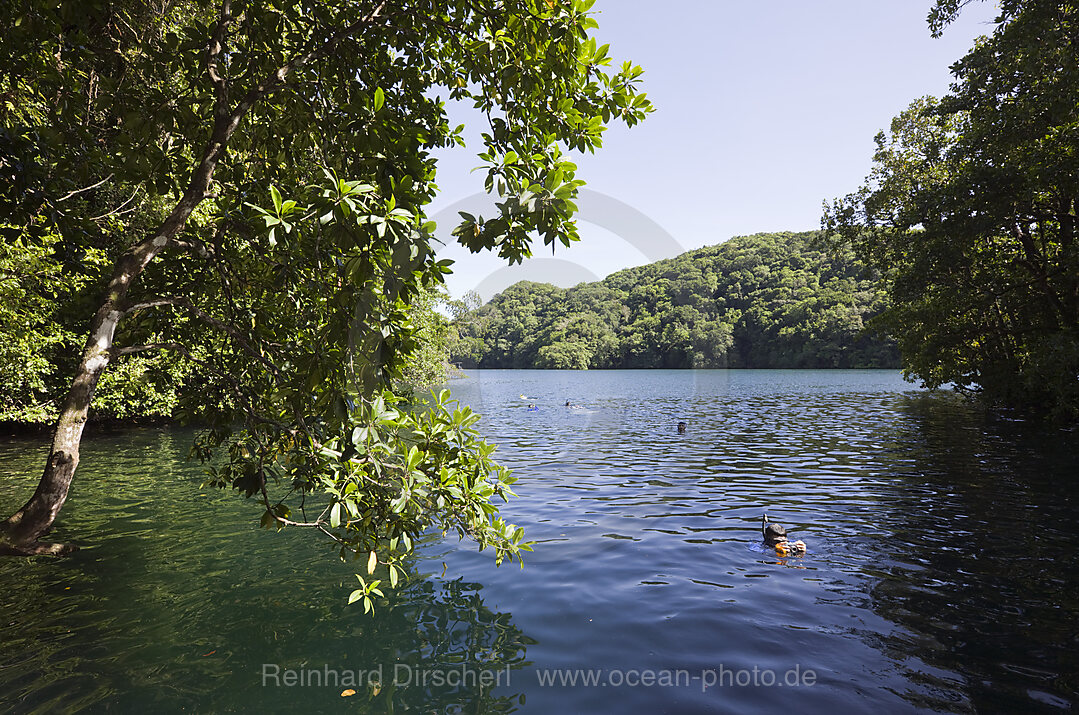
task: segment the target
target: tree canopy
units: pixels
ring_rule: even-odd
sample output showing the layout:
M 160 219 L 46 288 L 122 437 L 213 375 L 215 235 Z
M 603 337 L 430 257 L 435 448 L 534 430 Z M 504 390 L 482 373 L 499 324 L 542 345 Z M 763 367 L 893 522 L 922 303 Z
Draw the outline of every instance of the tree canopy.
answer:
M 884 288 L 875 273 L 853 258 L 852 252 L 823 250 L 818 232 L 755 235 L 736 238 L 658 262 L 617 272 L 602 281 L 564 289 L 547 284 L 521 282 L 500 293 L 484 306 L 457 315 L 450 355 L 462 365 L 496 368 L 782 368 L 897 367 L 899 357 L 890 341 L 868 330 L 866 323 L 884 308 Z
M 459 533 L 495 550 L 497 560 L 516 557 L 524 546 L 520 530 L 499 520 L 493 499 L 509 496 L 511 479 L 475 431 L 476 416 L 441 393 L 430 405 L 404 408 L 388 389 L 416 351 L 423 326 L 413 308 L 440 285 L 449 262 L 436 261 L 424 208 L 436 193 L 434 149 L 462 144 L 463 127 L 450 125 L 446 102 L 464 102 L 485 125 L 482 152 L 488 189 L 502 197 L 495 217 L 465 217 L 455 234 L 471 250 L 492 250 L 512 262 L 528 255 L 534 235 L 551 244 L 575 241 L 574 200 L 580 182 L 564 151 L 595 151 L 610 120 L 635 124 L 652 108 L 637 86 L 642 69 L 626 62 L 612 71 L 608 49 L 592 40 L 591 0 L 432 1 L 316 0 L 301 2 L 54 2 L 19 0 L 1 16 L 0 190 L 3 290 L 16 298 L 8 333 L 24 339 L 14 357 L 38 360 L 24 393 L 41 392 L 46 370 L 34 346 L 85 339 L 81 356 L 71 361 L 71 388 L 57 406 L 58 422 L 49 459 L 35 495 L 0 528 L 7 550 L 34 554 L 59 512 L 78 463 L 78 445 L 91 403 L 110 373 L 134 358 L 184 361 L 187 382 L 175 408 L 207 426 L 195 451 L 209 460 L 223 447 L 228 457 L 210 479 L 261 501 L 265 525 L 306 527 L 329 536 L 342 550 L 388 566 L 390 581 L 415 536 L 431 526 Z M 355 598 L 368 599 L 378 583 L 364 580 Z M 84 322 L 55 320 L 81 310 Z M 60 295 L 56 311 L 37 313 Z
M 1079 249 L 1075 238 L 1076 198 L 1079 193 L 1079 9 L 1072 2 L 1014 1 L 1002 3 L 996 29 L 952 67 L 956 80 L 948 96 L 919 100 L 893 121 L 889 132 L 878 135 L 873 171 L 860 191 L 838 200 L 827 210 L 823 225 L 889 278 L 891 306 L 881 319 L 898 340 L 908 374 L 933 387 L 948 383 L 981 393 L 991 404 L 1012 406 L 1069 420 L 1079 417 Z M 931 19 L 937 32 L 959 11 L 962 3 L 941 1 Z

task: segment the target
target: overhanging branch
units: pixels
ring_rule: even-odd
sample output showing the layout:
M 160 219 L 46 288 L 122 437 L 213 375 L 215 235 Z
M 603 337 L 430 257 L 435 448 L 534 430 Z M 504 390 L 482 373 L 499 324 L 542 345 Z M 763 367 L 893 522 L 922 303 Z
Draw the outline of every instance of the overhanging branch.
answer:
M 271 418 L 266 417 L 255 410 L 246 396 L 236 379 L 219 369 L 211 363 L 193 356 L 186 346 L 173 342 L 160 342 L 120 348 L 114 348 L 111 352 L 113 357 L 118 357 L 156 350 L 165 350 L 175 352 L 228 382 L 233 391 L 242 410 L 252 421 L 272 426 L 285 433 L 294 436 L 298 433 L 296 429 Z
M 234 326 L 211 315 L 197 306 L 185 295 L 158 299 L 130 305 L 124 312 L 125 316 L 135 311 L 166 306 L 179 306 L 185 308 L 201 321 L 225 333 L 245 352 L 263 365 L 277 378 L 282 378 L 282 371 L 260 351 Z

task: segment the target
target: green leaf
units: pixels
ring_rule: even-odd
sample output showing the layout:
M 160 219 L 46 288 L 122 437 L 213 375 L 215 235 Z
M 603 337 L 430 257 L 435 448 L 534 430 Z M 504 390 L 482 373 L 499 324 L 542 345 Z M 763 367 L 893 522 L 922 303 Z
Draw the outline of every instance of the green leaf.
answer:
M 270 185 L 270 190 L 276 213 L 280 216 L 282 208 L 282 197 L 279 191 L 274 185 Z
M 385 97 L 383 90 L 380 88 L 376 88 L 374 95 L 374 109 L 377 113 L 384 105 Z

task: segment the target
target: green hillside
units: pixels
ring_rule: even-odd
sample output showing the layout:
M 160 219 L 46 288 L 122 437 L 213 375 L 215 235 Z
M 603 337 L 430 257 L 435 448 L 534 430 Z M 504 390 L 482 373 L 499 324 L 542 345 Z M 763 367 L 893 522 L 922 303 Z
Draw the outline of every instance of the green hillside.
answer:
M 818 249 L 819 232 L 762 234 L 740 237 L 654 263 L 620 271 L 599 282 L 562 289 L 552 285 L 524 281 L 513 285 L 481 307 L 460 316 L 455 323 L 458 336 L 452 347 L 452 360 L 463 367 L 583 369 L 588 368 L 824 368 L 899 367 L 899 356 L 893 342 L 867 331 L 866 322 L 885 307 L 885 294 L 879 278 L 850 254 Z

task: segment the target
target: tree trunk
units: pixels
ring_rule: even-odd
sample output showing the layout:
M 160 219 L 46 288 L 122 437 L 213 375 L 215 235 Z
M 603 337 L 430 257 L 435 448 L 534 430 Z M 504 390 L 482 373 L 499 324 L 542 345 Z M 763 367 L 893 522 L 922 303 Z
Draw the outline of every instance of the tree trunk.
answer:
M 264 96 L 284 84 L 296 69 L 331 52 L 342 39 L 358 32 L 381 16 L 387 2 L 383 0 L 365 16 L 328 37 L 318 47 L 288 61 L 250 90 L 230 113 L 228 103 L 229 81 L 218 73 L 218 59 L 224 50 L 224 44 L 232 21 L 231 0 L 222 0 L 220 16 L 211 36 L 208 51 L 207 70 L 216 91 L 213 129 L 185 193 L 153 237 L 145 238 L 123 254 L 116 264 L 105 301 L 95 314 L 79 368 L 62 408 L 44 473 L 34 494 L 24 506 L 0 525 L 0 555 L 64 554 L 76 548 L 69 545 L 40 543 L 39 539 L 49 533 L 64 503 L 79 461 L 79 447 L 89 408 L 99 379 L 111 359 L 116 328 L 126 309 L 128 291 L 147 264 L 179 234 L 193 211 L 207 196 L 216 166 L 224 155 L 229 140 L 250 108 Z
M 62 406 L 45 469 L 35 492 L 25 505 L 0 525 L 0 554 L 10 555 L 63 554 L 74 550 L 74 546 L 42 543 L 39 539 L 48 534 L 67 497 L 71 482 L 79 462 L 79 448 L 89 409 L 99 379 L 110 361 L 116 327 L 123 315 L 123 306 L 129 288 L 144 267 L 168 242 L 168 236 L 159 235 L 135 245 L 119 259 L 110 282 L 106 299 L 91 321 L 90 332 L 76 374 Z M 162 228 L 175 233 L 184 223 L 173 223 L 174 215 Z
M 121 315 L 109 301 L 95 315 L 79 367 L 61 410 L 45 470 L 34 494 L 24 506 L 0 525 L 0 553 L 27 555 L 40 554 L 62 555 L 75 547 L 59 544 L 44 544 L 38 540 L 49 532 L 67 497 L 70 485 L 79 462 L 79 448 L 91 401 L 98 381 L 108 362 L 116 325 Z
M 205 199 L 217 164 L 224 154 L 229 139 L 257 95 L 233 114 L 229 115 L 223 94 L 215 107 L 216 117 L 211 135 L 184 194 L 154 235 L 137 243 L 122 255 L 116 263 L 104 302 L 95 314 L 79 367 L 61 410 L 45 470 L 34 494 L 24 506 L 0 525 L 0 555 L 63 554 L 74 550 L 74 546 L 42 543 L 38 540 L 50 531 L 65 501 L 79 461 L 79 448 L 90 405 L 99 379 L 111 359 L 116 328 L 126 309 L 128 292 L 144 268 L 181 232 L 194 209 Z M 222 49 L 220 42 L 231 20 L 229 0 L 224 0 L 222 18 L 214 32 L 215 48 L 209 59 L 213 62 Z
M 38 540 L 49 533 L 65 501 L 78 464 L 81 439 L 97 383 L 111 359 L 116 328 L 126 309 L 128 292 L 147 264 L 157 256 L 183 228 L 193 210 L 203 200 L 216 163 L 224 148 L 216 132 L 186 192 L 153 237 L 148 237 L 133 246 L 118 259 L 103 302 L 91 322 L 89 334 L 78 369 L 61 409 L 45 469 L 35 493 L 24 506 L 0 525 L 0 555 L 64 554 L 74 550 L 75 546 L 43 543 Z

